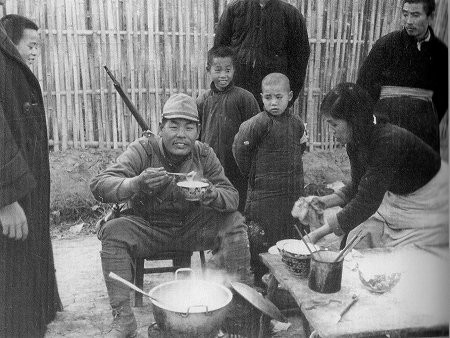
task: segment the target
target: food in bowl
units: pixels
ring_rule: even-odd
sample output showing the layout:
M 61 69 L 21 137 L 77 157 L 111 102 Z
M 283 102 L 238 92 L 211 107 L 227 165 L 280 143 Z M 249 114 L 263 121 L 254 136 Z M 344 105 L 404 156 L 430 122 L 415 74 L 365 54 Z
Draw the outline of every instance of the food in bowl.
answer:
M 358 270 L 359 274 L 359 278 L 365 288 L 366 287 L 369 291 L 376 293 L 384 293 L 390 290 L 397 284 L 401 277 L 401 273 L 397 272 L 377 273 L 370 273 L 365 271 L 359 268 Z
M 182 181 L 177 183 L 177 184 L 186 200 L 191 201 L 198 201 L 206 191 L 209 186 L 209 183 L 201 181 L 187 180 L 186 181 Z
M 292 239 L 286 239 L 277 242 L 276 245 L 279 251 L 285 251 L 291 254 L 296 255 L 303 255 L 308 256 L 311 254 L 310 253 L 304 242 L 302 240 Z M 318 246 L 311 243 L 308 243 L 308 245 L 309 249 L 313 252 L 320 250 Z

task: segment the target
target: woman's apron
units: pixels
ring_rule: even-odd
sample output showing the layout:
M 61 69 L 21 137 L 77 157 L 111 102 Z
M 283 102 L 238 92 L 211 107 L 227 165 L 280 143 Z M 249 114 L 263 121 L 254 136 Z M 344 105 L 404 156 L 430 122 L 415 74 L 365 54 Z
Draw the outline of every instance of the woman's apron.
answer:
M 414 243 L 425 245 L 448 245 L 449 241 L 449 174 L 447 162 L 441 162 L 441 167 L 438 173 L 423 187 L 408 195 L 398 195 L 387 191 L 380 206 L 375 214 L 350 232 L 349 239 L 353 236 L 363 226 L 368 234 L 356 247 L 361 248 L 402 246 Z

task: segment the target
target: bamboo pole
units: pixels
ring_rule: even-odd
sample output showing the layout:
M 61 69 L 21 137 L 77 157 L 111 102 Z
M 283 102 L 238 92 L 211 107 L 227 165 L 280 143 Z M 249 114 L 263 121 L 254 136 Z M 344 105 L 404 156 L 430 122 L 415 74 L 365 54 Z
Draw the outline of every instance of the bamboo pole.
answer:
M 383 13 L 384 13 L 383 18 L 381 32 L 381 36 L 383 36 L 387 34 L 389 30 L 388 31 L 389 21 L 391 21 L 387 19 L 388 12 L 389 13 L 392 9 L 387 0 L 384 4 L 384 8 Z
M 368 43 L 369 45 L 368 50 L 370 51 L 372 48 L 373 44 L 375 40 L 374 34 L 375 30 L 375 18 L 377 1 L 372 1 L 371 4 L 371 14 L 369 24 L 369 34 Z
M 74 133 L 77 132 L 77 137 L 80 141 L 80 148 L 86 148 L 85 141 L 84 124 L 82 115 L 82 111 L 80 99 L 80 89 L 79 76 L 80 72 L 79 63 L 79 55 L 78 46 L 80 42 L 79 37 L 77 33 L 78 28 L 77 23 L 77 17 L 78 13 L 74 2 L 70 0 L 70 5 L 72 16 L 72 21 L 74 26 L 73 35 L 72 45 L 70 47 L 71 53 L 72 69 L 73 75 L 74 97 L 74 108 L 75 112 L 74 121 Z
M 161 6 L 161 2 L 158 0 L 153 1 L 155 5 L 154 12 L 155 16 L 154 18 L 156 37 L 155 43 L 156 61 L 155 84 L 157 89 L 156 106 L 154 125 L 154 131 L 157 131 L 157 127 L 161 117 L 162 107 L 165 101 L 165 86 L 166 86 L 164 81 L 160 82 L 161 76 L 164 76 L 164 71 L 162 68 L 162 61 L 160 44 L 161 42 L 160 35 L 160 31 L 159 10 Z
M 65 1 L 65 7 L 66 29 L 67 33 L 66 35 L 68 51 L 65 56 L 65 68 L 67 72 L 65 79 L 66 79 L 66 92 L 72 87 L 73 79 L 73 75 L 76 72 L 70 72 L 72 65 L 72 60 L 74 48 L 73 37 L 73 29 L 74 31 L 73 23 L 72 6 Z M 71 114 L 72 136 L 74 148 L 79 148 L 79 133 L 78 135 L 79 125 L 76 119 L 77 116 L 74 112 L 76 107 L 72 106 L 73 99 L 71 93 L 66 93 L 67 103 L 67 109 Z
M 198 89 L 197 96 L 202 94 L 206 88 L 205 84 L 207 80 L 206 78 L 205 65 L 206 64 L 205 59 L 205 55 L 207 54 L 208 46 L 206 26 L 206 21 L 205 6 L 203 5 L 201 0 L 198 0 L 198 14 L 200 18 L 200 51 L 199 49 L 200 54 L 198 59 L 199 79 Z
M 54 140 L 53 149 L 55 151 L 60 151 L 59 129 L 59 125 L 58 112 L 55 108 L 55 102 L 52 95 L 49 95 L 48 98 L 49 109 L 49 113 L 51 117 L 52 122 L 53 140 Z M 49 54 L 48 59 L 56 60 L 56 50 L 53 33 L 50 29 L 54 27 L 53 18 L 53 13 L 52 11 L 54 7 L 52 0 L 48 0 L 47 15 L 48 24 L 49 28 L 48 45 Z M 55 78 L 56 70 L 53 69 L 53 67 L 49 67 L 48 71 L 47 76 L 48 83 L 53 83 L 53 78 L 55 81 L 55 92 L 59 89 L 56 84 L 58 80 Z
M 111 142 L 110 133 L 111 135 L 110 124 L 108 119 L 107 104 L 105 94 L 103 89 L 108 87 L 105 82 L 105 78 L 106 74 L 103 72 L 103 68 L 106 55 L 106 50 L 105 50 L 107 41 L 105 29 L 105 17 L 104 6 L 103 2 L 98 3 L 98 8 L 100 36 L 100 46 L 98 49 L 98 54 L 99 78 L 100 88 L 102 89 L 99 94 L 100 98 L 101 119 L 103 123 L 101 124 L 102 128 L 101 129 L 99 125 L 99 134 L 104 135 L 105 145 L 100 144 L 100 146 L 106 146 L 107 149 L 111 148 Z
M 178 0 L 177 4 L 178 24 L 179 40 L 178 53 L 179 57 L 178 70 L 178 74 L 179 78 L 178 85 L 180 91 L 187 93 L 186 80 L 185 67 L 184 69 L 185 61 L 185 46 L 188 42 L 187 39 L 188 35 L 185 29 L 184 19 L 186 15 L 185 6 L 185 2 L 182 0 Z
M 130 99 L 132 103 L 136 102 L 135 72 L 136 72 L 134 61 L 134 37 L 133 31 L 135 31 L 133 24 L 133 17 L 136 17 L 136 6 L 128 5 L 129 6 L 124 6 L 126 19 L 126 27 L 127 39 L 125 40 L 126 46 L 125 50 L 127 58 L 127 64 L 129 67 L 128 73 L 130 77 L 129 81 L 130 87 Z M 129 141 L 131 141 L 131 135 L 135 135 L 137 128 L 135 119 L 131 117 L 129 110 L 125 106 L 123 111 L 124 121 L 124 129 L 130 129 L 128 134 L 130 137 Z M 125 88 L 128 88 L 128 84 L 129 83 L 125 82 Z M 132 4 L 132 0 L 128 0 L 131 2 Z M 135 106 L 138 107 L 138 104 Z
M 36 61 L 37 65 L 37 71 L 38 73 L 37 77 L 43 92 L 46 85 L 48 85 L 46 81 L 47 80 L 44 73 L 47 69 L 47 65 L 44 64 L 46 57 L 46 51 L 48 46 L 42 44 Z M 40 27 L 39 32 L 40 40 L 45 42 L 45 36 L 42 25 L 41 23 L 45 22 L 45 6 L 37 6 L 39 12 L 38 17 L 38 26 Z M 50 133 L 51 123 L 50 115 L 48 111 L 48 104 L 45 110 L 45 115 L 47 130 L 47 139 L 50 139 L 51 137 Z M 46 107 L 47 97 L 42 93 L 43 97 L 43 103 Z
M 360 63 L 360 57 L 362 45 L 362 34 L 364 23 L 364 18 L 363 13 L 365 4 L 365 0 L 361 0 L 360 6 L 358 8 L 358 28 L 357 32 L 356 51 L 356 56 L 355 65 L 353 69 L 353 81 L 356 82 L 358 72 Z
M 345 23 L 343 19 L 343 14 L 344 2 L 347 0 L 338 0 L 339 3 L 338 8 L 337 14 L 338 16 L 336 21 L 338 25 L 337 38 L 336 52 L 336 56 L 334 61 L 334 65 L 333 69 L 334 69 L 332 80 L 332 84 L 334 85 L 338 82 L 338 78 L 340 81 L 339 73 L 339 69 L 341 57 L 341 49 L 344 43 L 343 28 L 345 25 Z
M 82 64 L 85 65 L 81 70 L 83 89 L 82 87 L 83 98 L 85 109 L 85 115 L 87 134 L 89 140 L 94 140 L 93 113 L 92 97 L 88 95 L 88 90 L 92 90 L 91 83 L 92 85 L 91 74 L 88 47 L 87 36 L 83 36 L 81 46 L 82 48 L 80 54 Z M 86 29 L 86 24 L 85 20 L 86 16 L 86 13 L 83 13 L 83 15 L 79 15 L 79 25 L 82 29 Z M 83 0 L 80 0 L 79 8 L 85 9 L 86 7 Z
M 162 0 L 163 18 L 163 28 L 164 48 L 163 46 L 164 54 L 164 68 L 165 80 L 166 86 L 168 83 L 169 93 L 171 94 L 173 90 L 172 74 L 171 67 L 171 52 L 170 48 L 171 48 L 169 33 L 168 24 L 169 19 L 168 16 L 168 9 L 167 0 L 163 1 Z M 163 94 L 165 97 L 165 90 Z M 167 99 L 164 97 L 164 101 Z
M 155 103 L 156 109 L 153 110 L 152 119 L 153 120 L 152 127 L 155 133 L 157 129 L 157 124 L 159 120 L 159 116 L 161 109 L 161 101 L 160 90 L 161 86 L 159 81 L 160 77 L 160 63 L 159 34 L 159 21 L 158 19 L 159 1 L 152 1 L 150 4 L 153 6 L 149 8 L 148 18 L 149 24 L 149 43 L 154 53 L 152 53 L 155 67 L 154 68 L 154 85 L 156 90 L 155 93 Z
M 192 38 L 190 22 L 191 22 L 191 13 L 192 3 L 188 3 L 191 5 L 187 6 L 186 7 L 186 3 L 182 0 L 184 4 L 186 11 L 185 22 L 186 44 L 185 52 L 186 54 L 186 65 L 187 69 L 186 80 L 186 93 L 190 93 L 192 95 L 192 77 L 193 71 L 192 73 L 191 52 L 191 46 Z
M 93 131 L 92 129 L 93 137 L 92 141 L 96 139 L 99 141 L 100 147 L 104 148 L 104 137 L 101 129 L 103 124 L 101 110 L 101 98 L 97 93 L 101 93 L 100 72 L 104 70 L 97 62 L 99 52 L 101 49 L 101 45 L 99 41 L 99 30 L 98 7 L 96 3 L 91 3 L 91 5 L 87 7 L 87 11 L 86 16 L 90 23 L 87 28 L 92 30 L 93 33 L 88 42 L 88 49 L 91 44 L 91 53 L 88 52 L 88 59 L 91 89 L 92 115 Z
M 114 16 L 116 24 L 115 26 L 116 30 L 117 42 L 117 50 L 118 66 L 120 73 L 120 82 L 126 89 L 128 84 L 127 82 L 126 71 L 120 67 L 124 64 L 122 58 L 122 42 L 121 29 L 123 23 L 121 19 L 121 15 L 123 12 L 120 7 L 121 1 L 117 0 L 114 7 Z M 118 128 L 120 133 L 122 144 L 122 148 L 125 150 L 127 143 L 127 131 L 125 127 L 125 114 L 124 105 L 122 100 L 119 94 L 115 92 L 116 101 L 116 105 L 118 112 Z
M 66 48 L 66 52 L 59 53 L 63 59 L 63 68 L 64 70 L 60 73 L 64 73 L 65 97 L 65 102 L 64 109 L 65 107 L 64 119 L 66 120 L 66 124 L 65 133 L 63 130 L 63 146 L 64 144 L 63 150 L 67 149 L 68 145 L 68 132 L 72 124 L 73 127 L 73 121 L 71 113 L 73 112 L 72 105 L 72 99 L 71 95 L 69 91 L 71 87 L 71 77 L 69 61 L 69 48 L 71 36 L 70 31 L 70 27 L 72 24 L 70 21 L 71 17 L 71 13 L 66 12 L 70 7 L 65 4 L 66 1 L 64 0 L 64 6 L 66 23 L 66 39 L 65 44 Z M 75 140 L 73 133 L 72 134 L 72 138 Z M 63 45 L 60 45 L 61 50 L 62 49 Z M 61 36 L 61 43 L 63 38 Z M 64 134 L 66 135 L 64 140 Z
M 171 52 L 170 57 L 170 65 L 169 72 L 173 87 L 171 87 L 170 92 L 171 96 L 179 88 L 178 81 L 179 80 L 176 73 L 174 70 L 178 69 L 178 65 L 179 61 L 176 57 L 177 53 L 176 54 L 177 47 L 177 36 L 176 19 L 177 17 L 175 4 L 176 0 L 170 0 L 170 4 L 171 4 L 170 8 L 171 30 L 171 38 L 170 42 L 171 46 L 170 51 Z M 180 38 L 179 33 L 178 38 Z
M 156 90 L 154 100 L 155 107 L 150 111 L 150 120 L 149 122 L 150 128 L 154 129 L 153 125 L 155 124 L 156 116 L 157 104 L 159 93 L 158 95 L 159 86 L 156 85 L 156 75 L 158 67 L 156 61 L 155 35 L 154 11 L 154 2 L 147 2 L 147 13 L 148 31 L 149 59 L 149 63 L 154 66 L 150 68 L 149 76 L 147 84 L 148 88 L 153 86 Z M 149 92 L 149 99 L 151 96 Z
M 312 64 L 310 60 L 308 68 L 309 72 L 308 73 L 309 83 L 308 87 L 307 102 L 307 121 L 309 138 L 310 138 L 309 148 L 310 152 L 313 148 L 312 142 L 315 140 L 315 135 L 313 125 L 314 100 L 313 95 L 313 85 L 310 80 L 313 79 L 314 73 L 314 69 Z M 312 34 L 313 30 L 312 31 L 311 16 L 311 1 L 309 1 L 305 18 L 306 18 L 306 22 L 308 29 L 309 34 Z M 313 56 L 312 52 L 309 59 L 311 60 Z M 313 50 L 313 48 L 310 49 Z
M 117 72 L 117 66 L 118 58 L 116 54 L 116 50 L 115 35 L 112 31 L 114 28 L 114 21 L 112 5 L 111 1 L 107 1 L 107 22 L 109 39 L 110 53 L 109 55 L 110 59 L 110 69 Z M 115 109 L 114 100 L 115 96 L 113 93 L 113 85 L 110 80 L 109 91 L 109 95 L 110 99 L 109 101 L 111 114 L 113 147 L 114 149 L 118 149 L 117 125 L 118 119 L 118 109 Z M 117 79 L 117 74 L 115 74 Z
M 199 93 L 198 92 L 199 87 L 200 89 L 201 77 L 199 68 L 198 57 L 195 65 L 190 65 L 192 66 L 194 70 L 194 74 L 196 75 L 196 81 L 193 81 L 192 86 L 192 94 L 190 94 L 194 97 L 197 97 Z M 200 35 L 198 28 L 198 24 L 194 24 L 194 49 L 195 51 L 199 51 L 201 47 L 199 35 Z M 192 2 L 193 10 L 193 14 L 194 18 L 198 18 L 199 9 L 198 11 L 198 9 L 199 5 L 198 0 L 193 0 Z
M 144 85 L 145 77 L 148 77 L 148 67 L 143 67 L 144 64 L 148 64 L 148 55 L 144 51 L 149 49 L 146 44 L 145 29 L 144 30 L 145 22 L 145 11 L 144 0 L 138 0 L 139 19 L 139 26 L 140 36 L 135 38 L 140 42 L 136 44 L 139 54 L 137 51 L 135 55 L 139 55 L 139 60 L 137 60 L 138 89 L 138 97 L 137 104 L 138 110 L 142 115 L 144 119 L 147 123 L 149 122 L 148 111 L 146 105 L 147 100 L 144 99 Z M 135 121 L 135 128 L 134 139 L 138 138 L 140 129 Z M 138 20 L 135 20 L 135 30 L 137 33 L 138 29 L 137 25 Z

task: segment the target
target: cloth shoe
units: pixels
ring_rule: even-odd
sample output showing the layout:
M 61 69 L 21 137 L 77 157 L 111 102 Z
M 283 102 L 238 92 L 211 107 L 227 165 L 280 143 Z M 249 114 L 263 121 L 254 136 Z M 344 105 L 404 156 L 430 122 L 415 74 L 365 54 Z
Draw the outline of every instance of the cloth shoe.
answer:
M 109 331 L 102 337 L 109 338 L 137 338 L 137 324 L 133 313 L 129 305 L 124 305 L 124 306 L 112 310 L 113 320 L 110 326 Z

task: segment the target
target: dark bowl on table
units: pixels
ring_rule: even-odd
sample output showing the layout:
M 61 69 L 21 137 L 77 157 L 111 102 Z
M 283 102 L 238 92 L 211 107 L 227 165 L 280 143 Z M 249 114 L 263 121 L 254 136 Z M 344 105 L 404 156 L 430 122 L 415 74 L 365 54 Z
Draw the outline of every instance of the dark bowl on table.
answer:
M 306 278 L 308 277 L 310 266 L 310 262 L 311 260 L 310 255 L 296 255 L 288 252 L 282 249 L 281 251 L 282 261 L 292 273 L 299 277 Z

